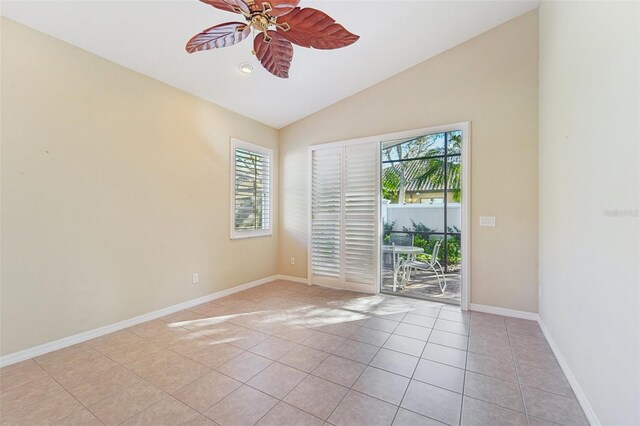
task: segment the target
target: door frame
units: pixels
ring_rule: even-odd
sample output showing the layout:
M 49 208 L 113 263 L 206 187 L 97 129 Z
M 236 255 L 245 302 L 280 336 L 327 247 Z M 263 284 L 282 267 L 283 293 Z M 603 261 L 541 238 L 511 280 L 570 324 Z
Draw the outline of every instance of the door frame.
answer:
M 391 133 L 381 134 L 346 140 L 310 145 L 308 149 L 308 186 L 307 191 L 308 195 L 307 212 L 308 227 L 307 232 L 308 258 L 307 265 L 309 282 L 311 286 L 311 221 L 312 217 L 311 206 L 312 199 L 311 195 L 312 181 L 312 151 L 319 149 L 335 148 L 353 145 L 376 142 L 380 143 L 391 140 L 423 136 L 428 134 L 449 132 L 455 130 L 462 130 L 462 153 L 461 157 L 462 175 L 462 202 L 461 210 L 462 218 L 461 253 L 462 251 L 461 274 L 461 310 L 468 310 L 470 302 L 471 274 L 470 275 L 471 257 L 470 250 L 471 244 L 471 146 L 471 121 L 454 123 Z M 383 230 L 381 214 L 381 196 L 378 196 L 378 242 L 381 241 Z M 381 275 L 381 268 L 378 266 L 376 284 L 375 294 L 380 293 Z M 376 164 L 376 168 L 380 170 L 380 164 Z

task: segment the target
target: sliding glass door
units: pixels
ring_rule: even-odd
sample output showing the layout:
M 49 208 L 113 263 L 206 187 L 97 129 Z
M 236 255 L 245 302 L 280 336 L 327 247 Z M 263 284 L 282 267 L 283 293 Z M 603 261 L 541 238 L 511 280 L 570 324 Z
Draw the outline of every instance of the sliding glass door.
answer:
M 381 291 L 385 292 L 460 304 L 461 297 L 462 187 L 462 130 L 452 130 L 409 138 L 383 142 L 381 146 L 381 190 L 382 198 L 381 213 L 383 225 L 381 274 L 382 278 Z

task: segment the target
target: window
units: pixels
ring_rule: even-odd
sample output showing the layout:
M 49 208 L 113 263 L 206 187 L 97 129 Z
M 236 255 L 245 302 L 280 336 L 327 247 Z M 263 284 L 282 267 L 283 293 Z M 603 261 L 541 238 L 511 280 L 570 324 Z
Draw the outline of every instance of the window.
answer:
M 236 139 L 232 139 L 231 164 L 231 198 L 232 202 L 231 219 L 231 239 L 272 235 L 271 222 L 271 178 L 272 150 Z

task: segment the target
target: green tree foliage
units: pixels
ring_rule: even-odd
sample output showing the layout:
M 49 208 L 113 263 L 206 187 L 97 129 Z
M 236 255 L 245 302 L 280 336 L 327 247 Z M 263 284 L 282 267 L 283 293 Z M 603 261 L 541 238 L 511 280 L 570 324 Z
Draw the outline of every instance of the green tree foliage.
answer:
M 424 161 L 424 170 L 414 180 L 419 187 L 429 181 L 435 187 L 445 188 L 445 157 L 439 157 L 437 158 L 430 158 Z M 453 199 L 456 203 L 461 201 L 461 193 L 460 182 L 461 168 L 460 157 L 449 157 L 447 165 L 447 174 L 449 178 L 448 187 L 453 193 Z M 461 145 L 461 132 L 451 132 L 449 135 L 449 143 L 448 150 L 452 153 L 460 153 Z M 444 147 L 438 147 L 433 150 L 433 155 L 445 155 Z
M 383 199 L 390 200 L 394 204 L 398 204 L 399 190 L 399 179 L 397 173 L 387 173 L 383 175 L 382 184 L 382 191 Z
M 419 171 L 416 176 L 411 179 L 407 174 L 408 163 L 404 161 L 393 161 L 414 158 L 439 156 L 444 155 L 444 133 L 419 137 L 415 139 L 390 146 L 382 150 L 383 160 L 387 161 L 388 168 L 383 174 L 383 197 L 394 203 L 404 202 L 405 191 L 408 184 L 415 182 L 419 187 L 427 183 L 436 188 L 444 188 L 444 174 L 445 166 L 443 157 L 420 160 Z M 457 202 L 461 200 L 460 176 L 461 170 L 460 157 L 449 157 L 447 168 L 449 190 L 453 192 L 453 200 Z M 461 141 L 462 135 L 460 131 L 448 132 L 448 139 L 449 143 L 447 149 L 449 154 L 459 154 L 461 150 Z

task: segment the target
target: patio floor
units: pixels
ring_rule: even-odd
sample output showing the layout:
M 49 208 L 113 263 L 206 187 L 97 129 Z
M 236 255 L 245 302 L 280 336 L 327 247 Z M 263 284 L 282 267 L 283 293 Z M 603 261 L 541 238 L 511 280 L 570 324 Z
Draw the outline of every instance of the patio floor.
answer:
M 447 303 L 460 304 L 460 271 L 451 271 L 445 274 L 447 286 L 443 294 L 438 285 L 437 278 L 433 272 L 418 271 L 412 273 L 411 279 L 404 289 L 397 288 L 393 293 L 393 268 L 390 266 L 383 268 L 382 284 L 382 291 L 386 293 L 412 297 L 433 299 Z

